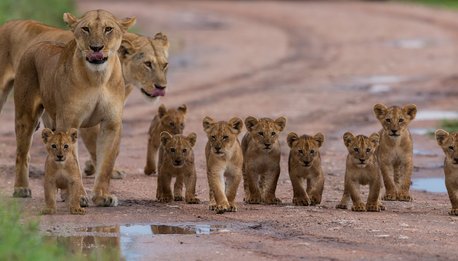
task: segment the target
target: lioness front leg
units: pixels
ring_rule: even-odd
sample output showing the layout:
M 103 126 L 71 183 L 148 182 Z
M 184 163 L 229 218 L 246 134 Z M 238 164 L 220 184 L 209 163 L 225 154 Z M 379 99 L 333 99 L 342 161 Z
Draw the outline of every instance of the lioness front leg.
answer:
M 275 194 L 278 181 L 280 173 L 280 169 L 277 170 L 265 173 L 265 186 L 262 198 L 262 203 L 267 204 L 281 204 L 281 199 L 277 198 Z
M 146 164 L 144 170 L 144 174 L 149 176 L 150 175 L 155 175 L 157 167 L 156 166 L 156 160 L 158 152 L 159 147 L 159 143 L 155 142 L 151 137 L 148 142 L 147 151 L 147 155 Z
M 234 169 L 229 172 L 227 178 L 226 183 L 227 185 L 226 190 L 226 194 L 229 205 L 228 211 L 231 212 L 235 212 L 237 211 L 237 207 L 235 203 L 236 193 L 237 195 L 237 190 L 242 179 L 243 174 L 241 169 Z
M 6 66 L 0 66 L 0 69 L 1 67 L 3 71 L 3 75 L 4 76 L 0 77 L 0 113 L 13 87 L 14 80 L 9 78 L 6 74 L 6 70 L 7 70 Z

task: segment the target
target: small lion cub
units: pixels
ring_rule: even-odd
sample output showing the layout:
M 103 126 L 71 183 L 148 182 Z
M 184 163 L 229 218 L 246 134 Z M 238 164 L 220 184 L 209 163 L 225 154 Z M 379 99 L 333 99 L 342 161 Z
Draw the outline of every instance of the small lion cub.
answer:
M 175 109 L 169 109 L 168 111 L 163 103 L 158 109 L 158 114 L 154 117 L 152 121 L 148 132 L 149 136 L 146 159 L 146 165 L 144 169 L 144 175 L 155 175 L 157 170 L 156 166 L 157 158 L 159 147 L 161 143 L 160 138 L 162 132 L 165 131 L 173 135 L 182 134 L 184 129 L 184 125 L 187 109 L 186 105 L 182 105 Z
M 313 136 L 303 135 L 300 138 L 295 132 L 288 133 L 287 142 L 291 150 L 289 156 L 288 167 L 290 179 L 293 187 L 293 204 L 300 206 L 306 206 L 320 204 L 321 202 L 325 179 L 323 173 L 321 166 L 321 159 L 319 150 L 324 141 L 324 136 L 322 133 L 318 133 Z M 304 188 L 304 183 L 305 179 L 307 182 L 306 191 Z
M 452 207 L 449 212 L 449 216 L 450 215 L 458 216 L 458 132 L 449 133 L 444 130 L 440 129 L 435 132 L 436 140 L 439 146 L 443 149 L 445 156 L 444 168 L 445 178 L 445 183 L 451 203 Z
M 243 127 L 243 123 L 240 118 L 234 117 L 227 122 L 223 121 L 216 122 L 210 117 L 203 118 L 203 128 L 209 138 L 205 149 L 207 169 L 207 175 L 209 186 L 209 194 L 210 204 L 209 209 L 215 211 L 219 214 L 226 212 L 233 212 L 237 211 L 235 200 L 238 187 L 242 178 L 243 155 L 241 146 L 238 137 Z
M 172 135 L 165 131 L 162 132 L 160 137 L 161 141 L 159 152 L 159 160 L 157 186 L 157 192 L 156 196 L 158 201 L 162 202 L 181 201 L 183 200 L 182 192 L 184 183 L 186 189 L 185 198 L 186 203 L 191 204 L 197 204 L 201 201 L 195 196 L 196 180 L 196 171 L 194 161 L 193 147 L 196 142 L 196 134 L 192 133 L 187 136 L 179 135 Z M 177 177 L 174 186 L 173 197 L 172 194 L 171 187 L 172 177 Z
M 281 153 L 280 148 L 280 144 L 278 140 L 280 132 L 282 132 L 286 124 L 286 117 L 281 117 L 275 120 L 264 118 L 258 119 L 250 116 L 245 119 L 245 125 L 248 131 L 242 139 L 242 148 L 244 161 L 243 164 L 243 182 L 245 194 L 244 201 L 250 204 L 257 204 L 261 203 L 268 204 L 277 204 L 282 202 L 275 195 L 277 184 L 280 174 L 280 159 Z
M 401 108 L 397 106 L 387 107 L 382 104 L 377 104 L 373 107 L 375 115 L 382 125 L 383 128 L 379 131 L 380 137 L 380 143 L 377 151 L 377 155 L 381 169 L 383 180 L 385 187 L 385 194 L 382 200 L 391 201 L 412 201 L 410 190 L 411 178 L 413 170 L 413 142 L 407 125 L 415 118 L 417 110 L 416 105 L 412 104 L 407 105 Z
M 69 208 L 71 214 L 85 214 L 85 209 L 80 207 L 80 188 L 83 187 L 75 149 L 75 144 L 77 141 L 77 130 L 73 128 L 66 132 L 54 132 L 46 127 L 42 132 L 42 139 L 46 147 L 48 154 L 45 164 L 44 189 L 46 207 L 40 212 L 43 214 L 54 214 L 56 211 L 56 199 L 57 189 L 68 189 L 69 197 Z
M 335 207 L 337 208 L 346 209 L 350 196 L 353 202 L 352 211 L 366 211 L 378 212 L 385 209 L 380 203 L 379 197 L 381 186 L 381 175 L 378 161 L 375 153 L 379 144 L 380 139 L 379 134 L 374 133 L 369 137 L 362 135 L 354 136 L 351 132 L 346 132 L 343 136 L 344 143 L 348 150 L 347 160 L 346 161 L 345 184 L 343 196 L 340 203 Z M 361 199 L 359 189 L 360 185 L 369 185 L 369 193 L 366 205 Z

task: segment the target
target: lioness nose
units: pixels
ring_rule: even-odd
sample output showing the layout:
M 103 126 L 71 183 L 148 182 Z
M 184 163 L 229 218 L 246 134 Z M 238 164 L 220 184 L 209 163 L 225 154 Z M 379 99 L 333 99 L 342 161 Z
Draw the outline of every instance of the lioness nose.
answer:
M 100 46 L 90 46 L 90 49 L 94 51 L 94 52 L 98 52 L 103 49 L 104 46 L 102 45 Z
M 155 88 L 160 89 L 161 89 L 161 90 L 166 88 L 166 86 L 155 84 L 154 83 Z

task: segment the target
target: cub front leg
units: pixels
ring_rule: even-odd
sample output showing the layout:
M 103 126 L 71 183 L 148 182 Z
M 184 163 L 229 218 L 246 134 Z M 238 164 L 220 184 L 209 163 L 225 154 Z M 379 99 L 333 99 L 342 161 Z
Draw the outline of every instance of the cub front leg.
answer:
M 157 200 L 160 202 L 167 203 L 172 202 L 174 198 L 173 197 L 171 188 L 172 176 L 171 174 L 161 170 L 159 173 L 158 178 L 158 187 Z
M 386 163 L 386 164 L 382 162 L 380 165 L 382 175 L 385 188 L 385 194 L 382 199 L 386 201 L 395 201 L 397 198 L 397 193 L 395 184 L 393 179 L 394 173 L 394 169 L 391 163 Z
M 261 202 L 261 195 L 257 182 L 258 178 L 258 174 L 252 169 L 247 167 L 245 171 L 242 175 L 244 176 L 244 183 L 246 180 L 247 184 L 246 185 L 249 192 L 245 194 L 245 196 L 244 201 L 249 204 L 260 204 Z
M 210 191 L 210 203 L 212 203 L 212 196 L 215 201 L 214 205 L 210 204 L 210 209 L 215 210 L 219 215 L 229 210 L 229 203 L 224 191 L 226 186 L 223 184 L 224 176 L 224 170 L 211 170 L 207 173 Z
M 176 175 L 176 178 L 174 186 L 174 201 L 183 201 L 183 193 L 184 177 L 183 173 L 180 173 Z
M 242 169 L 240 168 L 236 168 L 229 171 L 227 171 L 227 179 L 226 181 L 227 185 L 226 192 L 228 203 L 229 201 L 229 206 L 228 211 L 232 212 L 236 212 L 237 211 L 237 207 L 235 203 L 236 193 L 237 195 L 237 190 L 242 178 Z
M 449 215 L 456 216 L 458 216 L 458 194 L 457 196 L 458 191 L 458 187 L 453 185 L 453 180 L 451 181 L 448 180 L 446 176 L 446 186 L 449 197 L 452 207 L 449 212 Z
M 359 212 L 363 212 L 367 210 L 366 209 L 364 202 L 362 202 L 360 195 L 359 188 L 360 184 L 356 182 L 354 182 L 350 180 L 347 180 L 345 181 L 346 185 L 346 189 L 348 190 L 353 203 L 352 210 L 353 211 Z
M 68 191 L 69 189 L 69 209 L 71 214 L 84 215 L 86 212 L 84 208 L 81 208 L 81 191 L 80 189 L 82 186 L 80 178 L 75 178 L 69 182 Z
M 311 205 L 316 205 L 321 203 L 323 190 L 324 188 L 324 177 L 325 176 L 321 175 L 317 177 L 307 180 L 307 186 L 308 188 L 310 183 L 310 192 L 308 192 L 309 198 L 310 196 Z
M 45 215 L 50 214 L 55 214 L 56 212 L 56 198 L 57 190 L 54 178 L 45 175 L 44 182 L 44 191 L 45 201 L 46 207 L 41 210 L 41 214 Z
M 281 204 L 281 199 L 277 198 L 275 194 L 278 181 L 280 173 L 280 168 L 276 168 L 276 169 L 269 172 L 265 173 L 265 185 L 262 202 L 265 204 Z
M 186 191 L 185 195 L 185 199 L 186 203 L 191 204 L 199 204 L 200 202 L 200 200 L 196 197 L 195 193 L 197 176 L 196 178 L 196 175 L 195 170 L 192 171 L 194 172 L 187 174 L 189 175 L 185 175 L 184 179 Z
M 402 179 L 400 179 L 401 184 L 400 185 L 400 190 L 398 191 L 397 200 L 402 201 L 412 201 L 413 199 L 410 194 L 411 177 L 413 169 L 412 162 L 411 158 L 404 166 L 400 167 L 400 173 L 404 173 Z
M 367 211 L 376 212 L 380 212 L 378 211 L 384 210 L 384 207 L 380 205 L 379 200 L 381 185 L 380 175 L 379 177 L 378 175 L 369 185 L 369 192 L 367 200 L 366 207 Z
M 290 173 L 290 178 L 293 188 L 293 204 L 299 206 L 309 206 L 311 203 L 310 199 L 306 192 L 304 188 L 304 178 L 298 176 Z

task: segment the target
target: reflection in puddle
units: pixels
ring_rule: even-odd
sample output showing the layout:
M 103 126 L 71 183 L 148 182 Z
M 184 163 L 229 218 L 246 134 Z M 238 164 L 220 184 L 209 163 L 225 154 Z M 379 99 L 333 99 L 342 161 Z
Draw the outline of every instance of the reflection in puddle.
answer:
M 444 178 L 417 178 L 412 180 L 412 189 L 417 190 L 436 193 L 443 193 L 447 192 L 445 185 L 445 181 Z
M 458 112 L 454 111 L 445 111 L 425 110 L 421 110 L 417 112 L 415 120 L 449 120 L 458 119 Z
M 416 38 L 412 38 L 414 39 L 401 39 L 389 42 L 390 45 L 400 48 L 409 49 L 419 49 L 424 48 L 428 46 L 433 44 L 433 41 L 428 39 Z
M 360 78 L 356 81 L 362 84 L 374 85 L 379 84 L 392 84 L 399 83 L 406 80 L 405 78 L 397 76 L 389 75 L 374 75 L 376 76 L 372 76 L 364 78 Z

